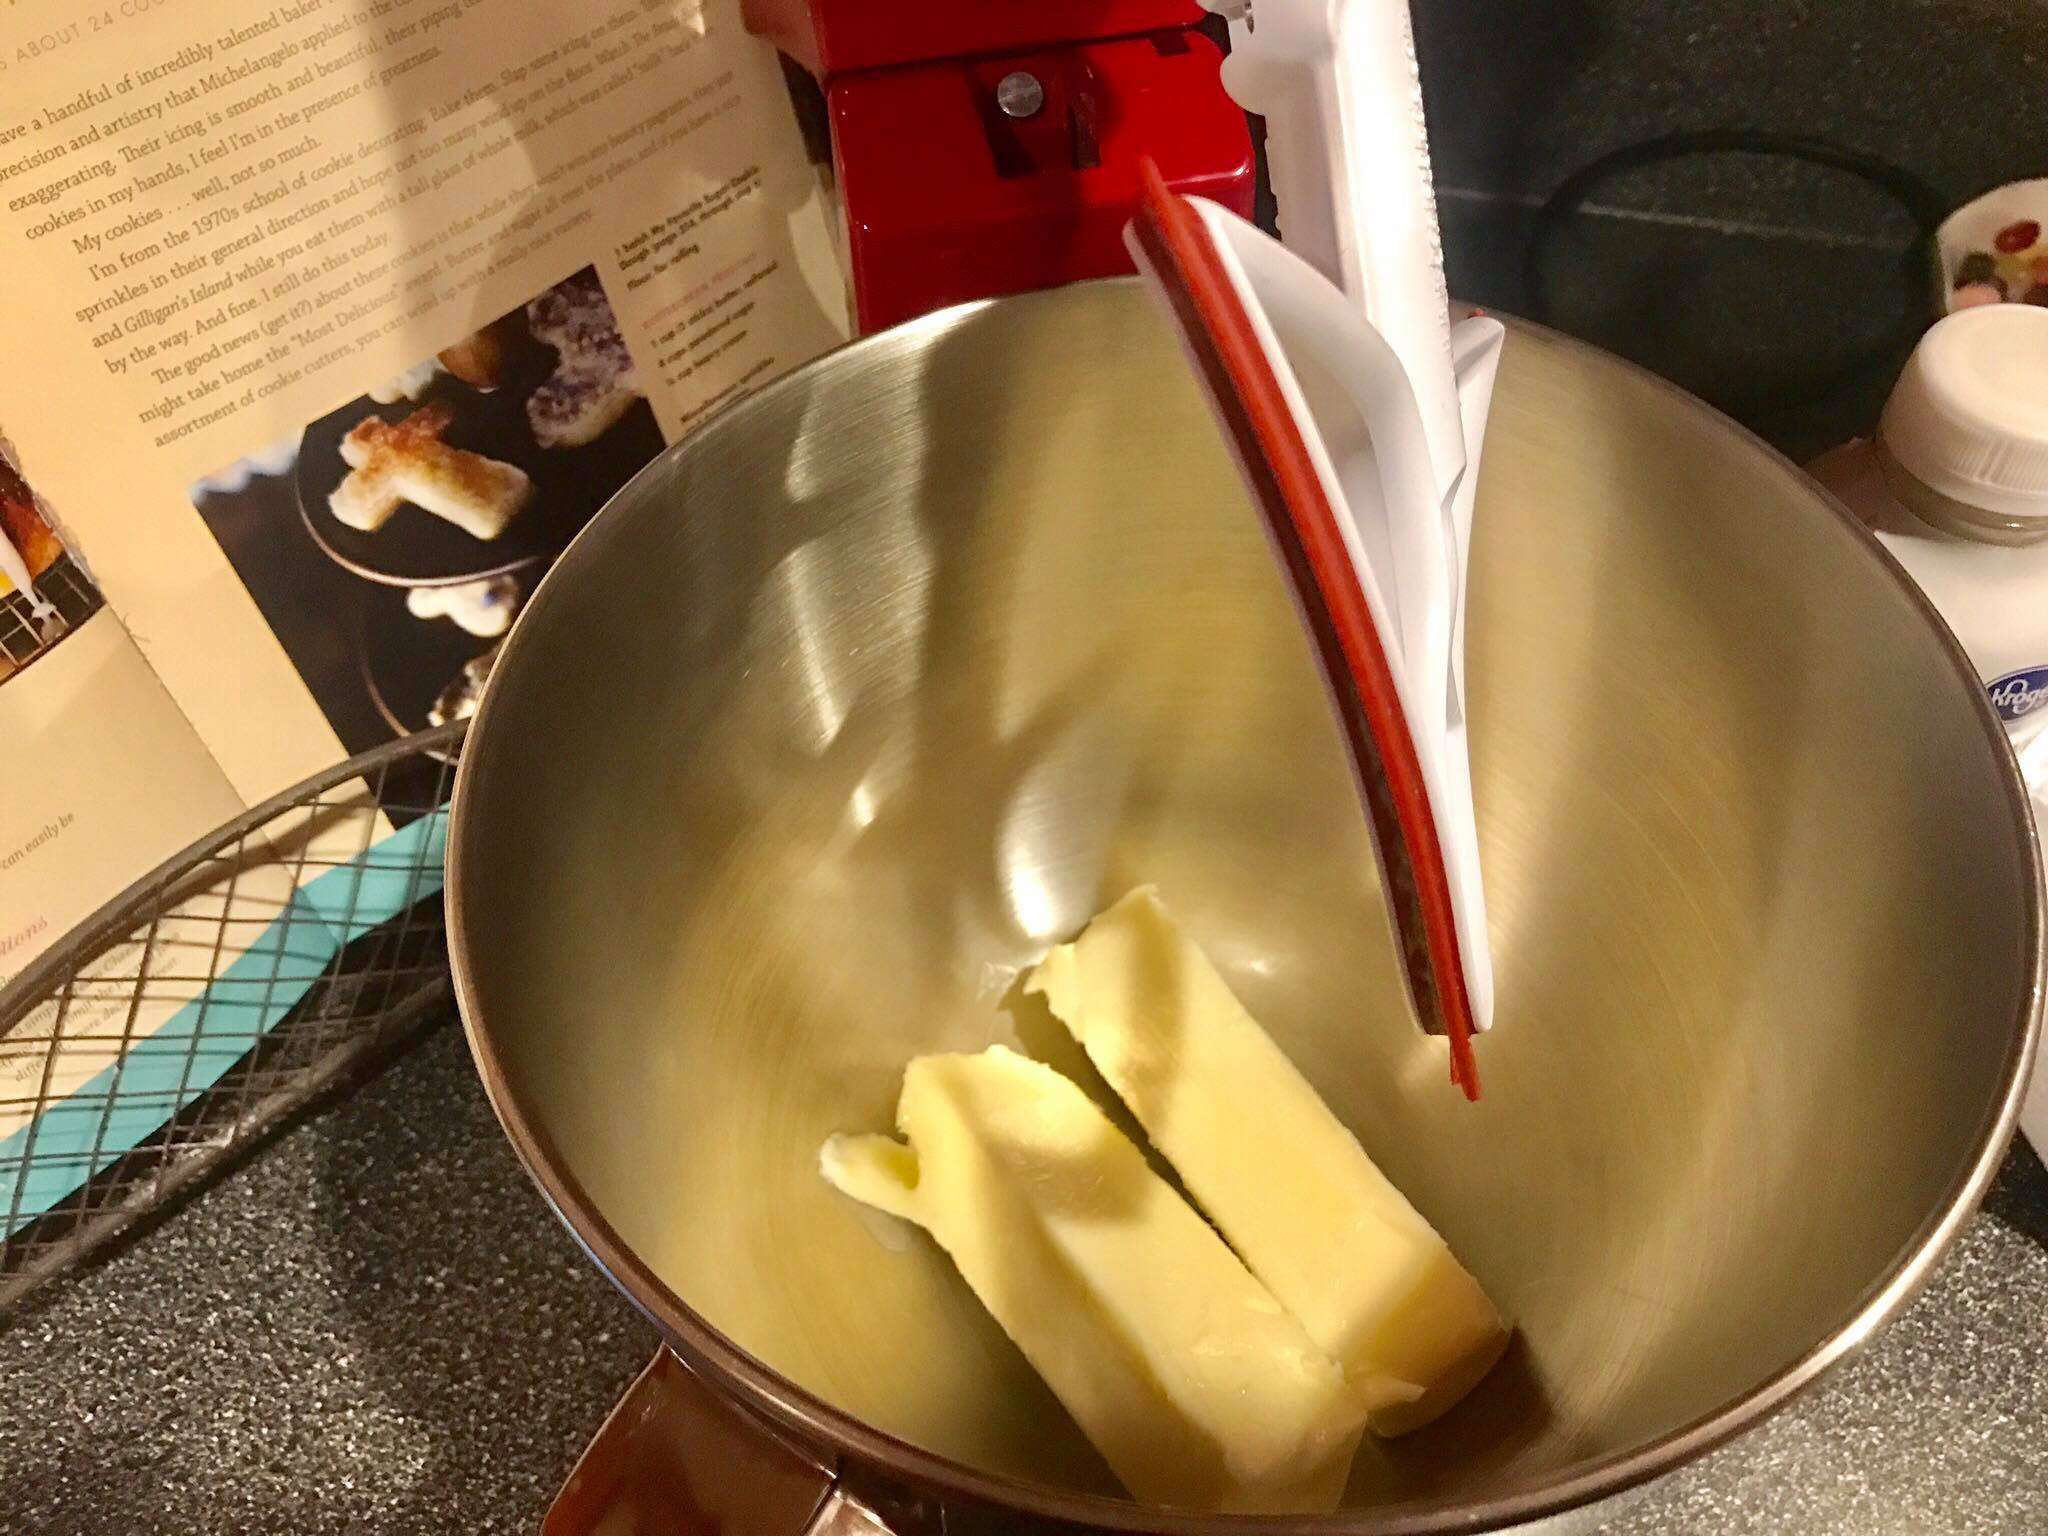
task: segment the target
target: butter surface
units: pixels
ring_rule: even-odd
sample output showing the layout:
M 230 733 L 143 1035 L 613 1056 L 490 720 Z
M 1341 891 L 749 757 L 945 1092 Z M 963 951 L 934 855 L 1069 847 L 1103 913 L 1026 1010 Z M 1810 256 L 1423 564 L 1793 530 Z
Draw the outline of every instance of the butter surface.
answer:
M 1370 1426 L 1383 1436 L 1405 1433 L 1435 1420 L 1476 1384 L 1504 1350 L 1509 1333 L 1493 1304 L 1431 1226 L 1383 1175 L 1148 887 L 1133 892 L 1096 918 L 1076 941 L 1054 949 L 1027 979 L 1026 991 L 1043 997 L 1238 1253 L 1325 1353 L 1338 1362 L 1371 1409 Z
M 1233 1512 L 1324 1512 L 1336 1507 L 1362 1430 L 1363 1409 L 1334 1364 L 1219 1237 L 1073 1082 L 1039 1063 L 998 1046 L 978 1054 L 917 1057 L 906 1070 L 897 1119 L 909 1145 L 885 1136 L 839 1136 L 819 1156 L 824 1177 L 852 1197 L 921 1225 L 947 1251 L 975 1293 L 1063 1403 L 1135 1498 L 1159 1504 Z

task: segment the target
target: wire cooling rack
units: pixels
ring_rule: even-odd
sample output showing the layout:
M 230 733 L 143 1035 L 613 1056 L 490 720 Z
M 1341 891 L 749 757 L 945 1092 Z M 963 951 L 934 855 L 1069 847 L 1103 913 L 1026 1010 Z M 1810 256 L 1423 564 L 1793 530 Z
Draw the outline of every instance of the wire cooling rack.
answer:
M 143 878 L 24 969 L 0 995 L 0 1325 L 33 1287 L 71 1266 L 217 1167 L 282 1117 L 431 1020 L 450 995 L 440 886 L 446 806 L 465 721 L 357 755 L 233 820 Z

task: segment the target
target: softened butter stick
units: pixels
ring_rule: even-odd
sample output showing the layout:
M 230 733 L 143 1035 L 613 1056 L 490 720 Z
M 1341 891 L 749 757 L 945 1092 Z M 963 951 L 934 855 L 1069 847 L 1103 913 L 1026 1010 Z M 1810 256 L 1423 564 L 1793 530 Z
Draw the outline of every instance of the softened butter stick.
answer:
M 897 1118 L 908 1145 L 885 1136 L 836 1136 L 822 1149 L 821 1171 L 842 1192 L 926 1228 L 1133 1495 L 1150 1503 L 1229 1512 L 1323 1512 L 1335 1508 L 1362 1432 L 1364 1411 L 1338 1368 L 1205 1222 L 1075 1085 L 1048 1067 L 999 1046 L 979 1054 L 916 1057 L 906 1069 Z
M 1147 887 L 1135 891 L 1096 918 L 1076 941 L 1053 950 L 1028 978 L 1025 990 L 1042 995 L 1246 1264 L 1305 1328 L 1311 1340 L 1341 1365 L 1371 1409 L 1370 1426 L 1381 1435 L 1403 1434 L 1431 1422 L 1468 1392 L 1499 1358 L 1509 1336 L 1498 1311 L 1441 1238 L 1379 1170 Z

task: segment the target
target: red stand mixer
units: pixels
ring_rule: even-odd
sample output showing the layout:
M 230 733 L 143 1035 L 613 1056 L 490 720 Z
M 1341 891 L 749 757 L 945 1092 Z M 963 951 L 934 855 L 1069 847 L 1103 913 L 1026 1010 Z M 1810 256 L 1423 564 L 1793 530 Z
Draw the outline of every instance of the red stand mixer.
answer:
M 1133 271 L 1121 238 L 1138 200 L 1140 158 L 1154 160 L 1172 191 L 1209 198 L 1248 218 L 1253 210 L 1254 158 L 1246 117 L 1219 82 L 1222 51 L 1197 25 L 1206 13 L 1192 0 L 988 0 L 968 6 L 925 0 L 882 7 L 839 0 L 742 0 L 746 25 L 818 79 L 827 105 L 858 332 L 871 332 L 948 305 Z

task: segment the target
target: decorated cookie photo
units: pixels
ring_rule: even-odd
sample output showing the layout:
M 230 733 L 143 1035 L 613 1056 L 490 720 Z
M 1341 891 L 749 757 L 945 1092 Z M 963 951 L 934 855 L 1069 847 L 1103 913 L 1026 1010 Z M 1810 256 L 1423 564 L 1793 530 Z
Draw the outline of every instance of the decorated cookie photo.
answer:
M 257 451 L 193 486 L 193 501 L 346 747 L 354 751 L 469 714 L 493 654 L 543 572 L 614 492 L 665 447 L 630 348 L 596 270 L 585 266 L 475 330 L 439 339 L 436 349 L 305 426 L 295 439 Z

